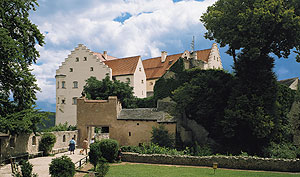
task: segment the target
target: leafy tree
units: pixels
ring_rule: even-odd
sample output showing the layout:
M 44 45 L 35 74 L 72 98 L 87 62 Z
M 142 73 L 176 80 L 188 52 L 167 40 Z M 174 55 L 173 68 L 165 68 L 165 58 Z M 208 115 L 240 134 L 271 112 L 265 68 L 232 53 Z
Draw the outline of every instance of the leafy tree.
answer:
M 272 70 L 274 63 L 274 59 L 268 55 L 272 53 L 279 57 L 288 57 L 291 49 L 296 49 L 295 52 L 299 54 L 300 45 L 300 18 L 299 1 L 295 0 L 290 1 L 280 0 L 256 0 L 252 1 L 226 0 L 219 0 L 204 13 L 201 19 L 208 31 L 205 35 L 206 38 L 213 39 L 220 43 L 223 46 L 228 45 L 230 49 L 226 52 L 233 56 L 234 61 L 235 79 L 235 83 L 229 99 L 228 106 L 225 111 L 225 119 L 223 122 L 223 131 L 227 138 L 230 150 L 243 151 L 254 153 L 261 153 L 262 149 L 267 146 L 273 138 L 272 137 L 278 129 L 275 124 L 282 121 L 276 102 L 278 91 L 275 75 Z M 240 54 L 236 56 L 236 50 L 241 50 Z M 298 54 L 296 60 L 300 59 Z
M 160 125 L 157 127 L 152 127 L 152 129 L 151 134 L 152 134 L 151 138 L 151 142 L 158 145 L 162 147 L 167 147 L 171 148 L 174 147 L 174 135 L 169 133 L 169 132 L 165 127 L 164 125 Z
M 255 0 L 251 1 L 245 0 L 219 0 L 213 5 L 207 8 L 207 12 L 202 15 L 200 20 L 201 20 L 208 31 L 205 33 L 205 37 L 211 40 L 214 40 L 219 43 L 223 47 L 227 45 L 229 46 L 227 53 L 233 56 L 235 63 L 236 61 L 236 50 L 245 49 L 249 50 L 252 49 L 262 55 L 273 53 L 279 57 L 288 57 L 291 49 L 296 49 L 295 53 L 299 54 L 300 42 L 300 4 L 299 0 L 293 0 L 289 1 L 283 0 Z M 297 57 L 297 61 L 300 61 L 299 55 Z
M 34 45 L 38 44 L 41 46 L 44 44 L 43 37 L 36 25 L 29 20 L 29 11 L 34 10 L 37 5 L 36 0 L 1 0 L 0 5 L 0 76 L 0 121 L 1 132 L 9 132 L 12 134 L 18 134 L 26 132 L 31 132 L 40 118 L 40 116 L 36 114 L 28 114 L 35 111 L 32 110 L 36 99 L 35 93 L 40 90 L 37 85 L 35 76 L 31 72 L 30 65 L 35 63 L 39 55 L 39 54 Z M 24 117 L 20 116 L 22 113 Z M 16 114 L 18 117 L 14 118 Z
M 96 168 L 96 166 L 100 161 L 102 157 L 103 159 L 102 154 L 100 147 L 100 142 L 98 141 L 95 142 L 90 145 L 90 152 L 88 153 L 89 157 L 90 163 L 93 164 L 94 168 Z
M 108 76 L 101 81 L 97 80 L 96 77 L 90 77 L 90 78 L 86 80 L 86 84 L 84 87 L 84 93 L 86 93 L 87 98 L 90 99 L 99 100 L 104 99 L 108 99 L 109 96 L 117 96 L 118 98 L 121 102 L 123 107 L 128 108 L 136 107 L 135 106 L 135 98 L 133 95 L 133 88 L 129 86 L 129 83 L 127 83 L 121 82 L 117 80 L 113 80 L 112 82 Z
M 118 152 L 119 148 L 119 145 L 117 141 L 113 139 L 104 139 L 99 142 L 99 147 L 102 154 L 102 157 L 106 159 L 107 161 L 111 163 L 112 162 L 117 159 Z
M 43 134 L 41 140 L 39 144 L 39 150 L 44 152 L 42 153 L 45 155 L 49 155 L 50 152 L 54 146 L 54 145 L 56 141 L 56 136 L 54 134 L 50 133 L 49 134 L 48 132 Z
M 191 75 L 194 77 L 192 79 L 186 82 L 181 86 L 176 89 L 173 93 L 172 99 L 176 102 L 176 110 L 180 112 L 181 114 L 185 114 L 188 119 L 194 120 L 201 125 L 209 132 L 209 136 L 215 140 L 222 139 L 223 135 L 221 124 L 221 121 L 223 121 L 224 114 L 224 110 L 227 106 L 227 102 L 231 91 L 233 76 L 220 70 L 207 70 L 194 69 L 186 71 L 187 75 Z

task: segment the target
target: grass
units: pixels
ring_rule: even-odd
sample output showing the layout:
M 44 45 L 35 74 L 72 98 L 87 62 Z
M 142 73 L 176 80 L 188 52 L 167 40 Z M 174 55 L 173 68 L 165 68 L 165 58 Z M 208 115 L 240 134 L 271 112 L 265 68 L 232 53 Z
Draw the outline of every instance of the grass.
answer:
M 212 168 L 204 168 L 186 167 L 164 166 L 155 165 L 141 164 L 123 164 L 121 165 L 111 165 L 108 173 L 106 177 L 156 177 L 207 177 L 211 176 L 212 177 L 294 177 L 299 176 L 299 172 L 298 174 L 287 173 L 267 172 L 244 171 L 234 170 L 221 169 L 217 169 L 215 175 Z

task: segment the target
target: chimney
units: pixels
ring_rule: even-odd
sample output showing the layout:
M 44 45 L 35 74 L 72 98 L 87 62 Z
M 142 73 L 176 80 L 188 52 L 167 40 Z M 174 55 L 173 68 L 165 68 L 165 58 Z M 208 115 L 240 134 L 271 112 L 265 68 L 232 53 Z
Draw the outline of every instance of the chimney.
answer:
M 107 51 L 103 51 L 103 57 L 106 61 L 107 59 Z
M 167 56 L 167 52 L 166 51 L 162 51 L 161 54 L 161 61 L 162 63 L 165 62 Z

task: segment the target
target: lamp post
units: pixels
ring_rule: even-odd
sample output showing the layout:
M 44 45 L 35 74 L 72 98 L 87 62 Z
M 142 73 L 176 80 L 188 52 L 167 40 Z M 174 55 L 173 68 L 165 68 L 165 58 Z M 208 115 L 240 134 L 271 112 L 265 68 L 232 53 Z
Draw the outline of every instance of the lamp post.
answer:
M 218 163 L 214 162 L 213 165 L 214 173 L 215 175 L 215 172 L 218 166 Z

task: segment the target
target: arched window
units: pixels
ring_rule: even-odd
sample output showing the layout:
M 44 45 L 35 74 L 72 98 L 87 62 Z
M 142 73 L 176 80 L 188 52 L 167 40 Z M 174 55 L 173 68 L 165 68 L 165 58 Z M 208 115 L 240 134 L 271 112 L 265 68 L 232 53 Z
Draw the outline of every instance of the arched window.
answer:
M 36 136 L 33 136 L 32 139 L 32 145 L 36 145 Z

